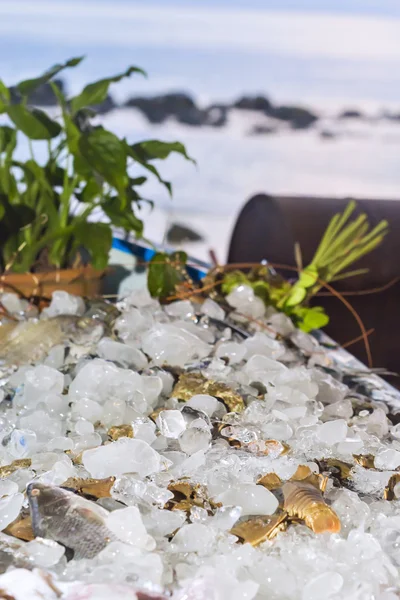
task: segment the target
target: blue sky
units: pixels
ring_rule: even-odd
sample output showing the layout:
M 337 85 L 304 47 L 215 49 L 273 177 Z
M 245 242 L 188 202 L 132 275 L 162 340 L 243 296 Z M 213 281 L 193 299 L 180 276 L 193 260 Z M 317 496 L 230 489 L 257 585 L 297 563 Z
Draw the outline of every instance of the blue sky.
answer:
M 118 87 L 121 98 L 134 93 L 156 93 L 168 90 L 188 90 L 205 102 L 211 100 L 226 100 L 245 92 L 260 92 L 270 95 L 278 101 L 356 103 L 362 101 L 385 105 L 400 99 L 400 0 L 161 0 L 139 2 L 128 0 L 34 0 L 0 0 L 0 76 L 7 84 L 37 73 L 54 63 L 75 55 L 84 54 L 88 56 L 83 66 L 69 74 L 69 85 L 72 92 L 91 79 L 117 72 L 130 64 L 140 65 L 148 71 L 150 78 L 146 81 L 137 78 Z

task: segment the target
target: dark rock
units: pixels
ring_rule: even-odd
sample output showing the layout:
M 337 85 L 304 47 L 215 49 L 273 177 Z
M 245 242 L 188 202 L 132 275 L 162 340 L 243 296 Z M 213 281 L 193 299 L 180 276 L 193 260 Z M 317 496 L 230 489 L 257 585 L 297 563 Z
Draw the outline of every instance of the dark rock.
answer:
M 168 230 L 166 237 L 168 243 L 177 244 L 175 243 L 190 242 L 203 241 L 204 239 L 200 234 L 186 226 L 177 223 L 173 223 Z
M 337 136 L 337 134 L 329 130 L 321 130 L 319 133 L 320 137 L 327 140 L 336 138 Z
M 225 105 L 221 104 L 213 104 L 208 107 L 206 113 L 207 113 L 206 118 L 206 124 L 210 126 L 216 127 L 220 127 L 224 126 L 227 122 L 228 113 L 229 107 Z
M 315 122 L 318 118 L 315 114 L 308 110 L 304 108 L 295 106 L 287 106 L 284 105 L 271 108 L 269 115 L 277 119 L 289 122 L 294 129 L 303 129 L 308 127 Z
M 151 123 L 161 123 L 171 116 L 176 118 L 179 122 L 194 126 L 206 124 L 207 112 L 198 108 L 192 98 L 186 94 L 182 93 L 172 93 L 163 95 L 151 97 L 133 97 L 126 102 L 126 106 L 137 108 L 142 112 Z
M 109 94 L 106 98 L 102 103 L 95 105 L 94 104 L 91 108 L 95 110 L 97 114 L 105 114 L 111 111 L 117 107 L 117 105 L 114 100 Z
M 400 121 L 400 113 L 393 113 L 385 111 L 382 116 L 383 116 L 383 118 L 393 121 Z
M 354 109 L 347 109 L 349 110 L 345 110 L 339 114 L 338 118 L 340 119 L 355 118 L 363 118 L 364 115 L 359 111 Z
M 28 95 L 28 104 L 36 106 L 57 106 L 57 99 L 51 86 L 49 83 L 45 83 L 34 90 Z M 10 90 L 12 104 L 19 104 L 21 101 L 21 95 L 16 87 L 11 87 Z M 61 79 L 56 79 L 52 82 L 64 93 L 65 90 L 64 83 Z
M 273 127 L 266 125 L 256 125 L 250 130 L 249 135 L 263 135 L 276 133 L 277 129 Z
M 239 99 L 232 104 L 234 108 L 250 110 L 264 112 L 268 114 L 272 107 L 271 102 L 265 97 L 260 95 L 258 96 L 244 96 Z

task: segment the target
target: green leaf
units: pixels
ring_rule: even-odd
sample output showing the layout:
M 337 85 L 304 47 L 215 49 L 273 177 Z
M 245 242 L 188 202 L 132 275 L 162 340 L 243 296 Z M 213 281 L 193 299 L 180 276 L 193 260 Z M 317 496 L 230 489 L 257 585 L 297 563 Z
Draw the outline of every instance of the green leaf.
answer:
M 259 297 L 267 304 L 270 298 L 270 286 L 267 282 L 260 280 L 259 281 L 255 281 L 252 285 L 255 295 Z
M 0 153 L 4 152 L 7 148 L 13 141 L 16 136 L 16 130 L 8 126 L 1 126 L 0 129 Z
M 50 139 L 58 136 L 61 131 L 61 126 L 55 121 L 50 119 L 45 112 L 35 108 L 30 109 L 20 104 L 20 105 L 8 106 L 7 112 L 10 118 L 16 126 L 19 129 L 29 138 L 35 140 L 41 140 Z
M 81 222 L 74 228 L 73 235 L 75 245 L 81 245 L 90 252 L 92 266 L 96 269 L 103 269 L 107 266 L 109 254 L 112 243 L 112 236 L 111 227 L 107 224 L 103 223 Z
M 319 329 L 325 326 L 329 323 L 329 317 L 325 312 L 323 307 L 314 307 L 310 308 L 304 307 L 300 307 L 293 311 L 294 316 L 298 317 L 297 324 L 300 329 L 308 333 L 309 332 L 316 329 Z
M 10 100 L 10 94 L 9 90 L 2 81 L 1 79 L 0 82 L 0 114 L 4 113 L 7 109 L 7 105 L 9 104 Z
M 251 283 L 247 277 L 242 271 L 237 270 L 226 274 L 223 279 L 221 286 L 221 291 L 222 289 L 223 294 L 227 295 L 234 290 L 237 286 L 242 285 L 246 285 L 251 286 Z
M 178 283 L 182 281 L 183 277 L 181 271 L 177 267 L 185 266 L 187 261 L 187 253 L 180 251 L 168 255 L 164 253 L 156 253 L 149 264 L 147 282 L 149 291 L 152 297 L 166 298 L 175 292 L 175 288 Z
M 155 140 L 148 140 L 133 145 L 132 149 L 140 156 L 143 161 L 147 161 L 157 159 L 165 159 L 172 153 L 177 153 L 182 155 L 186 159 L 194 163 L 196 162 L 187 153 L 184 145 L 179 142 L 166 142 Z
M 105 213 L 109 218 L 113 226 L 122 228 L 129 232 L 134 231 L 137 237 L 141 237 L 143 233 L 143 222 L 138 218 L 136 216 L 130 207 L 123 208 L 120 197 L 115 196 L 115 197 L 110 198 L 101 205 Z
M 127 154 L 146 169 L 154 175 L 158 180 L 161 183 L 165 186 L 171 197 L 172 195 L 172 186 L 170 182 L 163 180 L 155 166 L 146 161 L 141 152 L 138 152 L 134 145 L 131 146 L 125 143 Z
M 82 134 L 79 139 L 78 146 L 80 153 L 90 166 L 110 184 L 116 188 L 122 194 L 128 182 L 128 177 L 126 173 L 127 161 L 126 147 L 125 143 L 120 141 L 118 137 L 112 133 L 102 128 L 97 128 Z
M 80 94 L 71 99 L 71 110 L 73 114 L 83 108 L 99 104 L 105 100 L 107 96 L 109 87 L 111 83 L 118 82 L 122 79 L 129 76 L 135 72 L 146 76 L 146 73 L 141 69 L 137 67 L 131 66 L 125 72 L 113 77 L 105 78 L 93 83 L 87 85 Z
M 27 96 L 31 92 L 41 85 L 46 83 L 61 71 L 69 67 L 73 67 L 78 65 L 82 61 L 84 57 L 73 58 L 69 60 L 63 64 L 57 64 L 52 67 L 39 77 L 23 81 L 17 84 L 16 88 L 17 87 L 19 91 L 23 96 Z
M 298 283 L 302 287 L 307 289 L 313 286 L 317 282 L 318 278 L 318 272 L 316 268 L 312 264 L 303 270 L 300 274 Z
M 295 306 L 301 303 L 305 298 L 307 294 L 307 293 L 306 289 L 297 284 L 294 285 L 292 289 L 288 298 L 285 304 L 285 306 L 290 307 Z
M 97 182 L 95 178 L 90 178 L 87 182 L 83 190 L 81 195 L 80 200 L 85 203 L 92 203 L 95 199 L 95 198 L 100 196 L 102 191 L 102 186 Z

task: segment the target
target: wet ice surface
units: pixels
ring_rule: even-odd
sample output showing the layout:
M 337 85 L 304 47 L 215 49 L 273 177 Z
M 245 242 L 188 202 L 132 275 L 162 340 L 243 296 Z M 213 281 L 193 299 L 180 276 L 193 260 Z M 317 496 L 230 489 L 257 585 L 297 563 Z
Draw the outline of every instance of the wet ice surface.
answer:
M 395 600 L 400 590 L 400 432 L 388 417 L 387 406 L 352 391 L 341 380 L 341 373 L 331 364 L 331 374 L 315 365 L 326 364 L 322 347 L 311 338 L 295 331 L 285 315 L 266 313 L 246 287 L 230 294 L 231 318 L 250 335 L 246 339 L 212 321 L 228 317 L 212 299 L 199 306 L 186 300 L 163 308 L 142 290 L 123 300 L 114 330 L 72 355 L 59 345 L 38 365 L 23 365 L 2 377 L 0 413 L 0 568 L 0 588 L 15 598 L 81 599 L 171 597 L 175 600 L 287 600 Z M 79 529 L 72 519 L 69 503 L 62 519 L 51 502 L 47 507 L 50 523 L 67 522 L 62 539 L 56 527 L 28 542 L 16 539 L 15 520 L 30 517 L 25 487 L 31 483 L 75 489 L 74 510 L 79 512 Z M 340 533 L 314 533 L 307 518 L 313 508 L 298 503 L 288 517 L 283 511 L 284 483 L 296 478 L 300 464 L 323 485 L 322 510 L 332 511 L 340 519 Z M 105 547 L 92 558 L 72 558 L 61 542 L 67 534 L 79 546 L 81 537 L 92 541 L 105 534 Z M 83 301 L 58 292 L 42 319 L 64 314 L 84 315 Z M 283 526 L 256 541 L 235 534 L 244 528 L 283 517 Z M 9 312 L 22 318 L 29 307 L 7 293 L 4 304 Z M 79 505 L 80 494 L 92 501 L 93 511 Z M 279 483 L 270 487 L 259 480 L 269 474 Z M 34 528 L 41 524 L 42 512 L 32 512 Z M 256 319 L 258 323 L 244 323 L 238 312 Z M 202 374 L 193 384 L 184 379 L 188 374 Z M 322 494 L 308 482 L 303 489 Z M 216 382 L 217 387 L 209 388 L 203 382 Z

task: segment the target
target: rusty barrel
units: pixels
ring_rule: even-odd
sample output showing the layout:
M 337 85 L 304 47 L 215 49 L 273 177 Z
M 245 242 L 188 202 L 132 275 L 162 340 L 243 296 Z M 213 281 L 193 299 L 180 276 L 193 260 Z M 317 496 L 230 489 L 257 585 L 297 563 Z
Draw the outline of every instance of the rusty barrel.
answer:
M 343 210 L 351 198 L 292 197 L 259 194 L 252 197 L 245 205 L 239 215 L 232 235 L 228 258 L 228 263 L 245 262 L 257 262 L 265 258 L 273 263 L 279 263 L 295 266 L 294 247 L 295 241 L 300 244 L 304 266 L 310 262 L 326 227 L 334 214 Z M 390 230 L 382 245 L 356 263 L 354 268 L 368 267 L 370 272 L 335 283 L 336 290 L 351 294 L 384 286 L 400 275 L 400 202 L 392 200 L 357 199 L 357 212 L 366 212 L 372 227 L 384 218 L 389 222 Z M 383 367 L 400 373 L 400 282 L 386 290 L 372 294 L 346 296 L 361 317 L 367 329 L 374 328 L 375 332 L 370 337 L 374 366 Z M 341 345 L 360 335 L 360 329 L 351 313 L 338 299 L 330 297 L 315 298 L 314 303 L 324 306 L 331 319 L 325 331 Z M 351 345 L 350 351 L 362 361 L 367 361 L 363 342 Z M 293 270 L 282 273 L 293 278 Z

